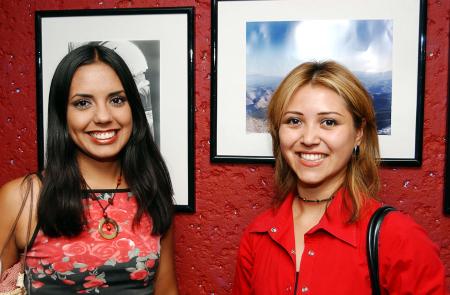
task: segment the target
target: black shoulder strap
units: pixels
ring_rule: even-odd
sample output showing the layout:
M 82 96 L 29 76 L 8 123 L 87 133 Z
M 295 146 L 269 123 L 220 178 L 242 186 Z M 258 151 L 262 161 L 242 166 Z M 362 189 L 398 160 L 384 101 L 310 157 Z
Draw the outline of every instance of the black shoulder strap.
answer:
M 369 222 L 367 232 L 367 254 L 368 260 L 369 272 L 372 288 L 372 294 L 377 295 L 381 294 L 380 291 L 379 277 L 378 256 L 378 246 L 379 234 L 382 222 L 386 214 L 391 211 L 395 211 L 396 209 L 392 207 L 388 206 L 384 206 L 377 209 L 372 216 Z

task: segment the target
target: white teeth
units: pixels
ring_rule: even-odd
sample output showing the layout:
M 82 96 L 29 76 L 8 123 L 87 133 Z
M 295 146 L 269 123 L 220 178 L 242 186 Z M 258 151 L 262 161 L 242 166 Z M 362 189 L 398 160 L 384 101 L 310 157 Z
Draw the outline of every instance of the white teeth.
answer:
M 101 140 L 109 139 L 113 137 L 116 133 L 116 131 L 109 131 L 107 132 L 91 132 L 90 135 L 95 138 Z
M 310 161 L 317 161 L 322 159 L 326 157 L 325 156 L 324 154 L 309 154 L 301 153 L 300 156 L 303 159 Z

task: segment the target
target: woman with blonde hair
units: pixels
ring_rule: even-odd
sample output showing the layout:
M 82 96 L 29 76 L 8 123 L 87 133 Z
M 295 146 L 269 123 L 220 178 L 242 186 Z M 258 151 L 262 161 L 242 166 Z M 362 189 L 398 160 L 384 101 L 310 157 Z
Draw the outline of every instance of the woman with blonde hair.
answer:
M 379 152 L 375 113 L 370 95 L 359 81 L 348 69 L 333 61 L 304 63 L 293 69 L 281 83 L 275 92 L 269 105 L 268 116 L 275 160 L 275 183 L 278 191 L 272 208 L 258 216 L 245 230 L 240 244 L 233 290 L 233 294 L 371 294 L 371 285 L 366 249 L 366 234 L 370 217 L 381 205 L 378 197 L 379 185 L 378 166 Z M 382 294 L 445 294 L 444 268 L 439 258 L 437 248 L 429 239 L 423 229 L 410 218 L 398 211 L 385 216 L 379 238 L 379 282 Z

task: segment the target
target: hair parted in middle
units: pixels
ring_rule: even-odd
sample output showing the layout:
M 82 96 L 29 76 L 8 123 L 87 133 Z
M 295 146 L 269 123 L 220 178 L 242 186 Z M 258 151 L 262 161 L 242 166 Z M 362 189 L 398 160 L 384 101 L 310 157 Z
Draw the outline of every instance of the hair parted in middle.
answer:
M 286 107 L 296 92 L 302 87 L 308 85 L 325 87 L 333 91 L 343 98 L 352 117 L 355 128 L 364 128 L 358 156 L 352 156 L 347 166 L 346 176 L 343 185 L 348 190 L 351 200 L 343 200 L 352 213 L 350 221 L 356 221 L 367 198 L 378 198 L 379 184 L 378 165 L 379 149 L 375 113 L 371 96 L 357 78 L 345 67 L 334 61 L 325 61 L 323 62 L 306 62 L 293 69 L 282 81 L 274 93 L 268 107 L 268 115 L 269 129 L 273 143 L 273 152 L 275 159 L 275 183 L 279 192 L 274 202 L 279 205 L 290 192 L 295 191 L 298 179 L 295 173 L 290 167 L 282 155 L 280 147 L 279 128 Z
M 69 135 L 67 123 L 67 107 L 71 82 L 76 71 L 82 66 L 101 62 L 112 68 L 120 79 L 129 103 L 132 115 L 133 125 L 132 133 L 127 143 L 118 156 L 124 176 L 132 193 L 136 196 L 138 208 L 134 221 L 135 225 L 145 213 L 151 216 L 153 223 L 153 233 L 164 234 L 171 225 L 173 210 L 173 190 L 168 170 L 158 149 L 152 138 L 138 90 L 128 66 L 118 54 L 111 49 L 98 45 L 84 45 L 68 53 L 57 66 L 51 83 L 49 97 L 46 163 L 43 175 L 43 183 L 38 205 L 38 221 L 45 234 L 49 236 L 76 236 L 82 231 L 86 221 L 82 200 L 83 192 L 86 188 L 86 183 L 79 170 L 77 159 L 77 147 Z

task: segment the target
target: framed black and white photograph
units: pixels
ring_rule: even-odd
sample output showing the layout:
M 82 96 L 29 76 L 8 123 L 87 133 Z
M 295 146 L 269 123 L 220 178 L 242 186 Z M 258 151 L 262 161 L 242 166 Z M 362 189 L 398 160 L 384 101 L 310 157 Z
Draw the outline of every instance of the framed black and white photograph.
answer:
M 362 82 L 373 98 L 379 135 L 381 159 L 383 164 L 402 166 L 421 166 L 422 150 L 426 4 L 426 0 L 368 0 L 364 1 L 346 0 L 341 1 L 327 0 L 272 0 L 236 1 L 212 0 L 212 52 L 211 113 L 211 162 L 270 163 L 274 161 L 271 140 L 267 125 L 266 111 L 272 95 L 280 82 L 295 66 L 307 61 L 335 60 L 350 69 Z
M 84 44 L 95 43 L 115 50 L 126 62 L 135 80 L 152 134 L 164 158 L 170 173 L 174 190 L 174 195 L 177 211 L 195 212 L 194 165 L 194 63 L 193 59 L 194 41 L 194 33 L 193 7 L 180 7 L 178 8 L 162 8 L 46 11 L 36 11 L 37 98 L 38 102 L 38 157 L 40 170 L 45 166 L 45 160 L 48 98 L 51 79 L 58 63 L 68 52 Z

